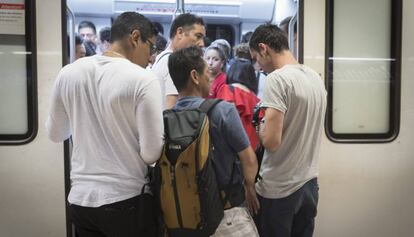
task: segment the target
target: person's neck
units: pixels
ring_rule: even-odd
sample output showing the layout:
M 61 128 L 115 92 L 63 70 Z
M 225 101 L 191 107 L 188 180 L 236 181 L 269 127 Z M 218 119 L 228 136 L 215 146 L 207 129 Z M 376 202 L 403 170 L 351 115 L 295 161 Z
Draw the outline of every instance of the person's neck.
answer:
M 124 48 L 119 45 L 120 44 L 114 43 L 113 43 L 109 49 L 104 54 L 105 56 L 114 57 L 118 57 L 122 58 L 129 59 L 129 55 Z
M 179 43 L 178 40 L 179 39 L 173 38 L 170 43 L 169 48 L 174 52 L 182 48 Z
M 274 69 L 274 70 L 279 69 L 287 65 L 294 65 L 299 64 L 297 60 L 296 60 L 291 52 L 287 50 L 286 50 L 279 53 L 274 53 L 276 54 L 272 55 L 273 61 L 272 65 Z
M 202 97 L 201 93 L 197 91 L 193 90 L 185 90 L 180 92 L 179 91 L 178 99 L 180 99 L 186 97 Z

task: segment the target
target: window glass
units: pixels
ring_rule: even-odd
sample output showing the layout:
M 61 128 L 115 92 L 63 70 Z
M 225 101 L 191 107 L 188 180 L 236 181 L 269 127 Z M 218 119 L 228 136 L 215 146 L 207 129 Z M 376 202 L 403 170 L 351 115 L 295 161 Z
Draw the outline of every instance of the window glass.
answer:
M 0 144 L 20 144 L 28 142 L 34 138 L 37 129 L 36 88 L 36 78 L 35 55 L 34 50 L 35 46 L 34 21 L 34 9 L 32 1 L 16 0 L 0 0 L 0 70 L 2 74 L 0 78 Z
M 0 36 L 0 42 L 2 43 L 0 46 L 0 70 L 2 74 L 0 81 L 0 134 L 24 134 L 28 132 L 27 100 L 26 65 L 25 41 L 19 36 L 12 37 Z
M 393 15 L 393 5 L 391 0 L 351 0 L 345 1 L 333 0 L 328 3 L 329 16 L 328 45 L 329 45 L 327 74 L 329 95 L 328 106 L 328 128 L 329 136 L 335 140 L 347 139 L 364 140 L 387 140 L 396 135 L 397 112 L 396 112 L 398 88 L 395 81 L 399 80 L 396 68 L 398 61 L 396 50 L 396 36 L 392 30 L 393 24 L 396 22 Z M 352 17 L 349 16 L 352 11 Z
M 235 41 L 234 33 L 234 29 L 229 25 L 224 25 L 208 24 L 206 30 L 206 37 L 212 42 L 217 39 L 224 39 L 228 41 L 231 45 L 234 45 Z

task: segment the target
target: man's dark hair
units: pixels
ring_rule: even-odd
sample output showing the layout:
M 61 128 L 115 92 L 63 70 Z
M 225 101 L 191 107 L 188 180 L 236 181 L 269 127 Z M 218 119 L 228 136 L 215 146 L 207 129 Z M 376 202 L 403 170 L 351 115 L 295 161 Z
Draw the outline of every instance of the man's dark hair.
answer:
M 289 46 L 288 41 L 286 35 L 286 33 L 284 32 L 279 28 L 275 25 L 269 24 L 263 24 L 256 28 L 249 42 L 249 48 L 255 51 L 260 51 L 259 47 L 259 43 L 263 43 L 267 45 L 277 53 L 279 53 L 285 50 L 289 50 Z
M 99 37 L 102 42 L 106 41 L 109 42 L 110 42 L 111 36 L 111 28 L 109 27 L 106 27 L 102 28 L 99 32 Z
M 154 27 L 156 28 L 158 32 L 162 35 L 164 34 L 164 28 L 161 23 L 157 22 L 153 22 Z
M 149 19 L 142 15 L 138 13 L 134 12 L 124 12 L 115 19 L 111 28 L 111 43 L 120 40 L 124 39 L 131 34 L 133 30 L 139 30 L 141 35 L 141 40 L 145 43 L 147 39 L 157 35 L 158 32 Z
M 190 13 L 184 13 L 186 14 L 182 14 L 176 17 L 172 23 L 170 30 L 170 39 L 172 39 L 176 34 L 177 29 L 180 27 L 187 28 L 187 27 L 191 27 L 195 24 L 199 24 L 204 26 L 204 22 L 202 18 Z
M 157 51 L 161 52 L 164 51 L 167 45 L 167 41 L 162 35 L 158 35 L 156 38 L 156 43 L 155 43 L 157 50 Z
M 83 21 L 79 23 L 78 27 L 78 31 L 79 33 L 80 29 L 85 28 L 89 28 L 93 29 L 95 35 L 96 33 L 96 28 L 94 24 L 95 23 L 93 23 L 90 21 Z
M 176 51 L 169 56 L 168 64 L 169 72 L 175 86 L 179 92 L 184 89 L 187 85 L 189 76 L 191 71 L 195 69 L 198 73 L 202 74 L 206 64 L 203 58 L 203 51 L 199 47 L 195 46 L 189 46 L 191 47 L 184 48 Z

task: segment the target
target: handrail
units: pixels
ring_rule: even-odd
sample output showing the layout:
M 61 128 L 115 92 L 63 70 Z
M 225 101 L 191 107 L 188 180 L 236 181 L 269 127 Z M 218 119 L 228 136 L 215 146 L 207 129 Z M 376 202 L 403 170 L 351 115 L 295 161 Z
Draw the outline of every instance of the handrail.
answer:
M 174 20 L 176 16 L 181 14 L 185 13 L 185 5 L 184 0 L 176 0 L 176 8 L 174 12 L 173 18 Z

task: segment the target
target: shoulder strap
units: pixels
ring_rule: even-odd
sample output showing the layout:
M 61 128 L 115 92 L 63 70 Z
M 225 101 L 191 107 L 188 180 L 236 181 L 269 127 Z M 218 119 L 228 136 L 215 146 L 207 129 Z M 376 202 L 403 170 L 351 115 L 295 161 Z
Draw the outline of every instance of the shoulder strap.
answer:
M 259 80 L 260 78 L 261 72 L 258 70 L 256 73 L 256 79 Z
M 172 54 L 172 52 L 167 52 L 163 54 L 154 64 L 154 65 L 158 63 L 164 56 Z
M 200 110 L 208 115 L 210 110 L 216 105 L 223 100 L 219 99 L 205 99 L 201 104 L 199 107 Z

